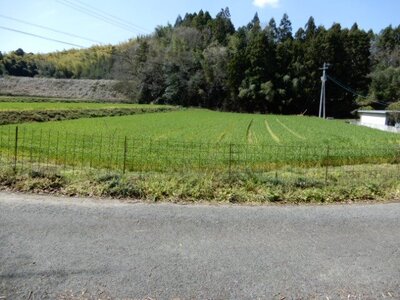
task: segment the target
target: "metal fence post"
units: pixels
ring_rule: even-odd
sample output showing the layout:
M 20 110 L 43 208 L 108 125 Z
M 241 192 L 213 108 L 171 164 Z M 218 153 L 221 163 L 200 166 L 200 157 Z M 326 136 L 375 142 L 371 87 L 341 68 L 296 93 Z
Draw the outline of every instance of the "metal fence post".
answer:
M 328 183 L 328 179 L 329 165 L 330 148 L 329 144 L 327 147 L 326 157 L 325 162 L 326 160 L 325 167 L 325 185 L 329 184 Z
M 233 153 L 232 149 L 233 147 L 232 143 L 230 143 L 229 146 L 229 177 L 231 177 L 232 173 L 232 157 Z
M 126 171 L 126 167 L 127 153 L 127 136 L 125 136 L 124 141 L 124 147 L 123 162 L 123 173 L 124 175 Z
M 94 138 L 94 134 L 92 134 L 90 138 L 90 148 L 89 152 L 90 150 L 89 163 L 89 171 L 91 170 L 93 161 L 93 148 Z
M 18 136 L 19 130 L 18 126 L 16 126 L 15 133 L 15 139 L 14 156 L 14 168 L 13 166 L 14 171 L 15 173 L 17 169 L 18 151 Z
M 99 152 L 98 161 L 98 165 L 101 166 L 103 165 L 101 160 L 102 156 L 102 151 L 103 137 L 102 133 L 100 133 L 99 148 L 98 146 L 99 151 L 98 154 Z
M 74 175 L 75 173 L 75 165 L 76 149 L 77 138 L 77 134 L 75 131 L 74 137 L 73 152 L 72 165 L 73 169 L 72 170 Z
M 68 141 L 68 132 L 65 132 L 65 139 L 64 154 L 64 164 L 63 168 L 65 172 L 66 169 L 67 163 L 67 157 Z
M 21 144 L 20 142 L 21 146 L 21 149 L 26 149 L 26 128 L 23 128 L 21 139 Z M 20 159 L 21 163 L 20 169 L 23 170 L 24 170 L 24 154 L 22 151 Z
M 56 146 L 55 155 L 56 153 L 55 160 L 55 164 L 56 166 L 60 163 L 58 161 L 59 156 L 58 158 L 59 154 L 59 131 L 57 131 Z
M 395 156 L 396 156 L 395 159 L 395 163 L 397 166 L 397 174 L 399 179 L 400 177 L 400 146 L 397 146 L 397 147 L 396 151 L 397 149 Z
M 48 134 L 47 147 L 47 151 L 46 166 L 46 170 L 48 173 L 49 169 L 49 164 L 51 149 L 50 142 L 51 144 L 51 130 L 49 130 Z

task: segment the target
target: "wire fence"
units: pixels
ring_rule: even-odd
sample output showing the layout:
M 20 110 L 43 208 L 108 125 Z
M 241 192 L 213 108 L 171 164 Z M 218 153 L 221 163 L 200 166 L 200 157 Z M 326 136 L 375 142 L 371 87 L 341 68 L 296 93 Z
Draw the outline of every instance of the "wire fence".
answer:
M 159 172 L 203 171 L 226 172 L 232 173 L 245 171 L 260 172 L 268 172 L 288 167 L 307 168 L 323 168 L 327 174 L 330 168 L 347 165 L 388 163 L 389 164 L 400 164 L 400 147 L 396 145 L 380 147 L 357 147 L 309 146 L 303 145 L 291 146 L 212 143 L 184 142 L 138 138 L 113 134 L 106 135 L 98 134 L 79 134 L 75 132 L 63 132 L 47 130 L 36 130 L 14 127 L 0 128 L 0 162 L 11 167 L 16 170 L 24 169 L 33 170 L 88 170 L 99 169 L 121 173 L 154 171 Z

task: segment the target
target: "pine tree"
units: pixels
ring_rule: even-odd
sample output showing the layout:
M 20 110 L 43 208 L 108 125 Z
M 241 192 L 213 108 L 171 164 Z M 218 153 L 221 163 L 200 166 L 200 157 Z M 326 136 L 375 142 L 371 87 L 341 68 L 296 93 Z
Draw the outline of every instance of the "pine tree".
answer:
M 228 37 L 235 32 L 235 29 L 233 24 L 230 18 L 231 17 L 230 12 L 228 7 L 224 9 L 221 9 L 221 12 L 217 14 L 216 18 L 213 20 L 212 25 L 212 33 L 213 31 L 214 40 L 218 41 L 221 45 L 226 45 L 228 40 Z
M 181 16 L 182 15 L 178 15 L 178 16 L 175 22 L 174 26 L 175 28 L 181 26 L 182 22 L 183 24 L 183 20 Z
M 317 27 L 316 27 L 314 18 L 312 17 L 311 16 L 305 26 L 305 38 L 308 40 L 310 40 L 314 38 L 316 34 Z
M 268 24 L 265 29 L 267 35 L 271 41 L 276 42 L 278 38 L 278 30 L 275 19 L 273 18 L 271 18 Z
M 283 16 L 278 29 L 278 40 L 279 42 L 283 42 L 289 39 L 293 39 L 292 34 L 292 25 L 287 14 L 285 13 Z

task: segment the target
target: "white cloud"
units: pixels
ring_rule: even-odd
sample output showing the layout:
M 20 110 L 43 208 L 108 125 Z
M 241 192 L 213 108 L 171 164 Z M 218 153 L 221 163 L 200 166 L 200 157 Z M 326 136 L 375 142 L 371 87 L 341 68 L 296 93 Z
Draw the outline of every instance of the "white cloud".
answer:
M 281 0 L 253 0 L 253 5 L 257 6 L 258 7 L 263 8 L 267 6 L 271 6 L 271 7 L 275 8 L 279 6 L 279 1 Z

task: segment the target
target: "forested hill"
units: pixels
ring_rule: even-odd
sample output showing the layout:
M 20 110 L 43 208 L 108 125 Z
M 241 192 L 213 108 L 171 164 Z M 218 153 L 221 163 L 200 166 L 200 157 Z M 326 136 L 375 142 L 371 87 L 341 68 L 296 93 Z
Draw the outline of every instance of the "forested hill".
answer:
M 0 56 L 0 73 L 16 76 L 33 76 L 62 78 L 117 79 L 121 81 L 117 88 L 139 103 L 152 102 L 206 107 L 232 111 L 315 114 L 318 109 L 321 79 L 321 67 L 325 61 L 331 64 L 327 89 L 327 111 L 329 116 L 346 116 L 357 107 L 385 108 L 400 100 L 400 26 L 395 27 L 389 26 L 378 33 L 362 31 L 355 23 L 351 28 L 342 28 L 340 24 L 334 24 L 329 28 L 317 26 L 312 16 L 303 27 L 294 32 L 289 17 L 285 14 L 278 23 L 273 18 L 267 23 L 256 15 L 248 25 L 235 29 L 231 21 L 229 9 L 224 9 L 214 17 L 204 11 L 179 17 L 174 25 L 158 26 L 151 35 L 138 38 L 117 46 L 95 46 L 89 49 L 65 51 L 47 54 L 29 54 L 20 49 Z

